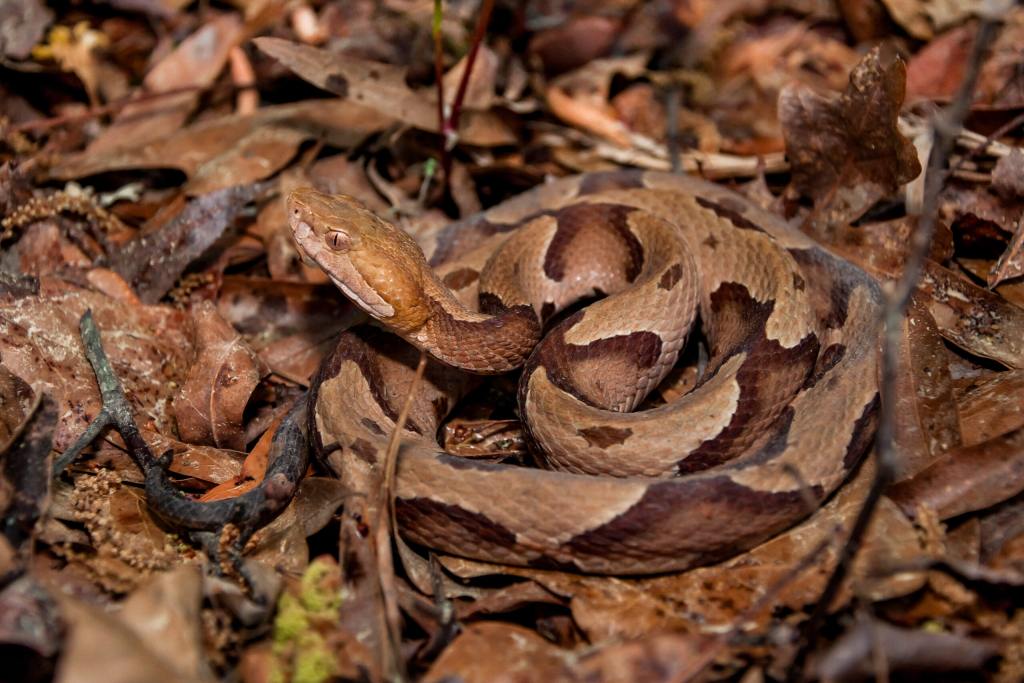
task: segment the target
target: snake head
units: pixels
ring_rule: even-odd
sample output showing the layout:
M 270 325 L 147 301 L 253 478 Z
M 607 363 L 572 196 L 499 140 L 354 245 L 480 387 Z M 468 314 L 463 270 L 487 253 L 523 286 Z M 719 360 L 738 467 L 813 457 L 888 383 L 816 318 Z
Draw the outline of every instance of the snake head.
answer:
M 423 325 L 430 313 L 428 301 L 423 288 L 423 276 L 427 266 L 422 252 L 414 240 L 401 230 L 378 217 L 355 198 L 345 195 L 329 195 L 310 188 L 300 188 L 290 193 L 286 202 L 289 221 L 295 241 L 302 252 L 324 270 L 334 283 L 352 302 L 399 334 L 411 334 Z

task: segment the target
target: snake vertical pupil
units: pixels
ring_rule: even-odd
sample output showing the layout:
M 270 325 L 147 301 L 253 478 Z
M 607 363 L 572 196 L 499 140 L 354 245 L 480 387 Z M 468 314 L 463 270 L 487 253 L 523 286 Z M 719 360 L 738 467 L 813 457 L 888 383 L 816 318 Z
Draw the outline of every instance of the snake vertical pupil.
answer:
M 339 251 L 347 251 L 351 244 L 351 242 L 347 234 L 339 231 L 329 231 L 326 236 L 326 243 L 332 250 Z

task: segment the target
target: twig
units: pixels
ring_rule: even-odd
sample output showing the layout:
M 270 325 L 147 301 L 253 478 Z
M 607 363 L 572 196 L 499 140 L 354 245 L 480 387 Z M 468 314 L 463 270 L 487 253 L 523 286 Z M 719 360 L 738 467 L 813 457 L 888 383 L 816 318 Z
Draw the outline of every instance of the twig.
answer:
M 446 191 L 450 186 L 450 173 L 452 161 L 451 153 L 458 141 L 458 130 L 463 104 L 472 72 L 494 5 L 494 0 L 482 0 L 471 40 L 465 68 L 462 75 L 450 109 L 445 109 L 443 93 L 443 55 L 441 43 L 441 0 L 435 0 L 434 4 L 433 27 L 435 67 L 437 86 L 439 129 L 442 136 L 441 161 L 444 187 Z
M 306 402 L 301 397 L 283 420 L 274 436 L 264 478 L 258 487 L 232 499 L 202 503 L 188 497 L 173 486 L 166 472 L 171 460 L 170 451 L 158 459 L 141 435 L 122 387 L 103 348 L 99 332 L 90 309 L 80 319 L 80 331 L 86 355 L 96 375 L 102 402 L 101 411 L 71 448 L 55 461 L 54 476 L 58 475 L 108 426 L 113 426 L 122 437 L 131 457 L 144 476 L 147 505 L 164 521 L 188 533 L 203 546 L 217 572 L 220 567 L 219 533 L 228 524 L 239 528 L 239 536 L 228 549 L 231 562 L 248 582 L 253 585 L 241 564 L 241 550 L 254 532 L 278 516 L 291 500 L 308 465 L 308 444 L 304 430 L 306 423 Z
M 460 81 L 450 112 L 442 132 L 445 138 L 445 146 L 451 149 L 457 143 L 458 127 L 463 103 L 468 87 L 469 80 L 494 6 L 494 0 L 483 0 L 480 9 L 472 37 L 465 70 Z
M 131 95 L 114 101 L 102 106 L 92 107 L 85 112 L 32 120 L 21 123 L 10 127 L 10 132 L 21 133 L 33 130 L 45 130 L 62 125 L 95 119 L 108 114 L 117 112 L 129 105 L 145 103 L 186 93 L 201 93 L 205 88 L 198 86 L 185 86 L 152 93 L 148 93 L 141 95 Z M 236 91 L 243 88 L 231 88 Z
M 882 407 L 876 437 L 876 472 L 875 477 L 840 554 L 835 568 L 803 630 L 805 640 L 797 653 L 789 672 L 788 680 L 798 680 L 802 675 L 807 656 L 812 651 L 824 621 L 858 551 L 884 491 L 893 479 L 896 464 L 894 407 L 897 391 L 897 361 L 902 322 L 908 303 L 920 276 L 933 237 L 937 216 L 938 197 L 946 176 L 944 169 L 963 121 L 969 110 L 981 65 L 990 45 L 998 34 L 1003 15 L 993 11 L 984 17 L 979 27 L 962 83 L 954 100 L 933 117 L 933 145 L 926 172 L 925 194 L 921 212 L 902 275 L 886 298 L 881 315 L 884 332 L 880 389 Z
M 385 655 L 391 664 L 383 669 L 391 669 L 396 680 L 406 680 L 407 676 L 400 650 L 400 635 L 399 631 L 400 615 L 396 590 L 394 584 L 394 566 L 391 548 L 391 534 L 396 534 L 394 506 L 394 483 L 401 437 L 415 395 L 425 371 L 427 356 L 421 351 L 415 374 L 388 441 L 373 530 L 375 542 L 380 590 L 383 606 L 385 641 L 388 647 Z
M 972 149 L 958 159 L 956 163 L 951 166 L 950 173 L 952 174 L 961 170 L 965 163 L 980 154 L 984 153 L 994 141 L 1024 123 L 1024 113 L 1021 113 L 988 135 L 978 144 Z

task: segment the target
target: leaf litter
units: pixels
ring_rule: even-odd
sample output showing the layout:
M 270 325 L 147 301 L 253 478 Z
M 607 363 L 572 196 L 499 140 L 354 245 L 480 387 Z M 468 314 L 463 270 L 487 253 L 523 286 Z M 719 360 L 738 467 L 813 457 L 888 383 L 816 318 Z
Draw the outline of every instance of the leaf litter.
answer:
M 358 2 L 192 4 L 168 0 L 78 7 L 27 1 L 0 10 L 0 197 L 0 644 L 25 662 L 11 680 L 326 680 L 525 681 L 855 680 L 929 676 L 1016 681 L 1024 677 L 1024 406 L 1024 311 L 1021 8 L 920 0 L 820 3 L 597 2 L 495 7 L 470 71 L 475 21 L 494 3 L 432 3 Z M 740 189 L 890 286 L 914 258 L 912 242 L 923 217 L 933 109 L 954 100 L 961 82 L 976 65 L 979 76 L 937 200 L 938 224 L 900 332 L 895 377 L 896 482 L 878 502 L 871 525 L 810 652 L 806 629 L 878 474 L 871 459 L 811 518 L 747 553 L 713 566 L 648 578 L 595 577 L 431 556 L 395 537 L 396 573 L 381 586 L 374 504 L 352 497 L 319 463 L 293 457 L 309 437 L 295 407 L 338 334 L 364 320 L 296 251 L 287 229 L 282 199 L 301 184 L 354 195 L 428 242 L 432 227 L 463 217 L 552 176 L 624 165 L 685 171 L 741 185 Z M 507 380 L 474 392 L 444 432 L 449 449 L 463 456 L 516 461 L 528 450 Z M 111 387 L 87 356 L 80 320 L 90 310 L 136 426 L 116 422 L 55 477 L 50 469 L 106 407 Z M 970 64 L 971 48 L 996 9 L 1001 29 L 979 65 Z M 155 489 L 138 463 L 140 438 L 164 477 Z M 664 397 L 692 387 L 698 375 L 682 366 Z M 399 608 L 385 611 L 382 590 Z

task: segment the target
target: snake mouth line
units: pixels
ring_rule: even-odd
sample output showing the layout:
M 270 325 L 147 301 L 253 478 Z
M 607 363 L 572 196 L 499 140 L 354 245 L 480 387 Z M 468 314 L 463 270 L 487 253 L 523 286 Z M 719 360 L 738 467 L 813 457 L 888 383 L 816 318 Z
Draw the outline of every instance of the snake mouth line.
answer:
M 303 219 L 292 223 L 292 228 L 295 242 L 301 254 L 312 261 L 325 272 L 333 283 L 355 304 L 372 316 L 380 318 L 389 318 L 395 314 L 395 309 L 370 286 L 347 257 L 340 256 L 326 248 L 312 226 Z M 342 277 L 337 277 L 336 272 Z

